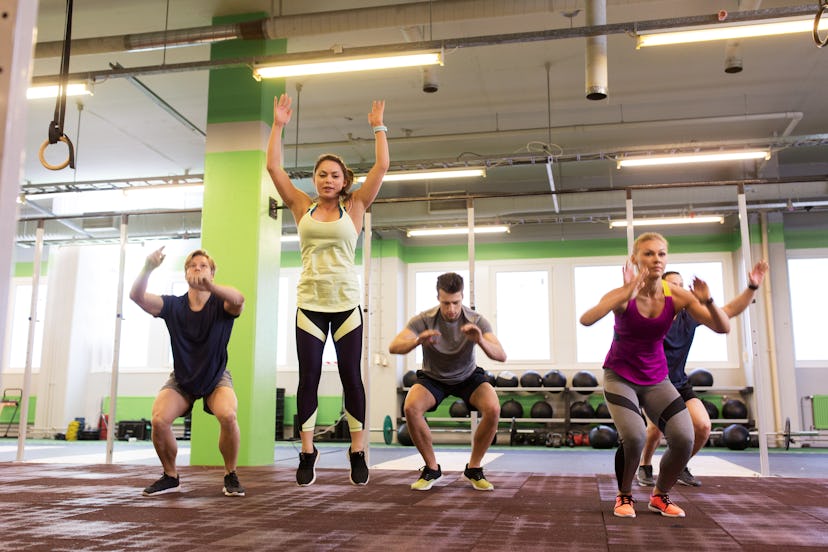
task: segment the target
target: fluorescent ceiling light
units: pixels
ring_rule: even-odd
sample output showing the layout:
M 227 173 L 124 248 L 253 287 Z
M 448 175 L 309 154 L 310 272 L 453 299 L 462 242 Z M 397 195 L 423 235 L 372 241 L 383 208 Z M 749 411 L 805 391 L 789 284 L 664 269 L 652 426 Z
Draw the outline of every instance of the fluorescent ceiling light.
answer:
M 771 21 L 761 23 L 751 22 L 725 23 L 708 27 L 701 27 L 669 31 L 658 31 L 648 32 L 637 35 L 636 49 L 644 47 L 721 40 L 739 39 L 762 36 L 771 36 L 796 33 L 813 32 L 814 17 Z M 820 31 L 828 29 L 828 20 L 822 20 L 819 26 Z
M 399 181 L 411 181 L 441 179 L 481 177 L 486 177 L 486 170 L 482 168 L 476 169 L 452 169 L 438 170 L 408 171 L 394 172 L 386 174 L 383 179 L 384 182 Z M 366 176 L 361 176 L 357 178 L 357 183 L 365 182 Z
M 449 227 L 447 228 L 429 228 L 411 229 L 406 232 L 407 237 L 420 237 L 435 236 L 458 235 L 468 235 L 468 227 Z M 509 225 L 497 225 L 493 226 L 474 226 L 474 234 L 506 233 L 509 233 L 510 229 Z
M 281 243 L 297 243 L 299 242 L 299 238 L 298 234 L 284 234 L 286 235 L 282 235 L 280 239 Z
M 405 54 L 369 57 L 357 57 L 337 59 L 335 53 L 330 59 L 297 63 L 273 64 L 265 64 L 254 66 L 253 75 L 256 80 L 263 78 L 284 78 L 300 76 L 385 69 L 403 67 L 413 67 L 429 65 L 443 65 L 442 52 L 438 51 L 430 52 L 414 52 Z
M 627 157 L 617 159 L 617 168 L 626 167 L 649 166 L 677 164 L 702 163 L 757 159 L 763 159 L 768 160 L 771 156 L 770 152 L 766 150 L 752 150 L 750 151 L 728 152 L 703 152 L 683 154 Z
M 644 226 L 652 226 L 671 225 L 686 224 L 723 223 L 724 217 L 720 215 L 705 215 L 707 216 L 677 217 L 662 217 L 639 219 L 633 219 L 633 227 Z M 627 227 L 627 219 L 610 221 L 610 228 Z
M 41 86 L 33 86 L 27 89 L 27 99 L 57 98 L 59 85 L 43 85 Z M 66 96 L 90 95 L 93 93 L 86 83 L 69 83 L 66 88 Z

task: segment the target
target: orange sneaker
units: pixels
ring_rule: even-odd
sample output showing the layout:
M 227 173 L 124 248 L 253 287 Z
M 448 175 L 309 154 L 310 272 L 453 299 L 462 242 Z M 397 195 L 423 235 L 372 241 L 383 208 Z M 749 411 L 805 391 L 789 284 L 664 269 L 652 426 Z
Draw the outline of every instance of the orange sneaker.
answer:
M 648 508 L 651 511 L 659 513 L 664 516 L 669 517 L 685 517 L 685 511 L 670 501 L 669 497 L 666 493 L 661 495 L 651 495 Z
M 634 500 L 631 495 L 623 495 L 617 495 L 614 510 L 614 515 L 618 517 L 624 517 L 635 518 L 636 516 L 634 505 Z

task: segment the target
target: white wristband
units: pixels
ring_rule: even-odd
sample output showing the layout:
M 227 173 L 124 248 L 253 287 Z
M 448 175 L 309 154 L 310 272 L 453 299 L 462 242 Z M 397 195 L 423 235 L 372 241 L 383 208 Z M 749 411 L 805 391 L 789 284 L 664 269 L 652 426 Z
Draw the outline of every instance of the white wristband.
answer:
M 382 131 L 387 133 L 388 129 L 386 126 L 382 125 L 377 125 L 379 126 L 374 126 L 372 130 L 375 133 Z

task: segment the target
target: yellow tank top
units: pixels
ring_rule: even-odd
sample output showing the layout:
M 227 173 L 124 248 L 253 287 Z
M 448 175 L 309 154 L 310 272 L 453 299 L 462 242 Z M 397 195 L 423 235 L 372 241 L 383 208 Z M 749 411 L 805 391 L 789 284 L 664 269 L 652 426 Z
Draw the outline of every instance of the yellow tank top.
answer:
M 320 312 L 341 312 L 356 308 L 360 303 L 360 296 L 358 280 L 354 266 L 355 252 L 358 236 L 355 226 L 342 205 L 340 205 L 340 217 L 336 221 L 326 222 L 316 221 L 311 215 L 317 204 L 313 203 L 297 225 L 303 267 L 297 288 L 297 307 Z

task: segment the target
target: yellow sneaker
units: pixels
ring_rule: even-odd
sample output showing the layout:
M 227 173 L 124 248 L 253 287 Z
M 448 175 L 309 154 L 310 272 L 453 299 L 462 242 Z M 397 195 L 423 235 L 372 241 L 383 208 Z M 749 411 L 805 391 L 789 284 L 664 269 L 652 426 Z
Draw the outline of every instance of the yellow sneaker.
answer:
M 634 500 L 632 495 L 617 495 L 613 514 L 618 517 L 624 517 L 635 518 L 636 516 L 634 505 Z
M 429 490 L 434 484 L 438 480 L 443 476 L 439 463 L 436 470 L 431 469 L 427 466 L 425 466 L 420 470 L 421 474 L 417 481 L 410 485 L 412 490 L 425 491 Z
M 467 463 L 463 474 L 465 479 L 469 481 L 475 490 L 484 491 L 493 491 L 494 487 L 491 483 L 487 481 L 484 475 L 482 467 L 470 468 Z
M 671 502 L 667 494 L 660 495 L 651 495 L 648 508 L 651 511 L 659 513 L 664 516 L 669 517 L 685 517 L 685 512 L 679 507 Z

